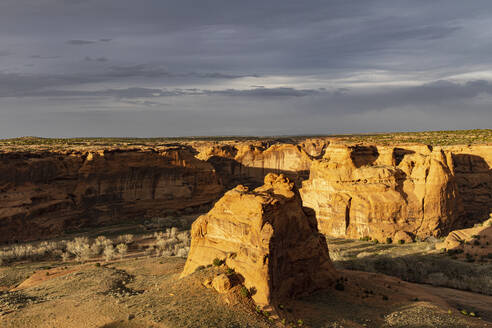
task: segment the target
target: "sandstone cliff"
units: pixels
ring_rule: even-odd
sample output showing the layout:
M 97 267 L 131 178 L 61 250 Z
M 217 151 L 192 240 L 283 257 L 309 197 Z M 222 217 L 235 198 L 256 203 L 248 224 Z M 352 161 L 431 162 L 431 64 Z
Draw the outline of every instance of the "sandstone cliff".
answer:
M 238 184 L 243 184 L 255 187 L 261 185 L 266 174 L 271 173 L 283 174 L 287 176 L 299 186 L 302 180 L 308 177 L 311 164 L 314 157 L 311 155 L 320 156 L 323 152 L 327 141 L 314 139 L 311 139 L 300 144 L 288 143 L 262 142 L 254 142 L 222 143 L 213 145 L 201 143 L 192 145 L 199 152 L 197 157 L 212 164 L 221 177 L 223 184 L 229 187 L 233 187 Z
M 466 215 L 460 227 L 470 226 L 475 223 L 480 222 L 487 219 L 492 210 L 492 146 L 480 145 L 475 145 L 471 146 L 459 146 L 445 147 L 448 158 L 448 162 L 452 162 L 452 169 L 456 178 L 456 182 L 460 196 L 462 199 Z
M 309 180 L 303 182 L 302 194 L 304 205 L 315 210 L 321 232 L 334 236 L 351 238 L 372 237 L 382 241 L 405 233 L 419 237 L 436 236 L 447 232 L 456 224 L 463 213 L 456 182 L 442 149 L 431 149 L 425 146 L 416 146 L 405 149 L 391 147 L 329 145 L 323 159 L 312 164 Z
M 130 219 L 161 215 L 167 211 L 213 203 L 221 194 L 223 189 L 213 168 L 209 163 L 196 159 L 186 147 L 165 147 L 159 150 L 145 149 L 107 150 L 99 149 L 85 152 L 69 151 L 62 153 L 48 151 L 40 152 L 13 152 L 0 154 L 0 242 L 29 239 L 52 236 L 66 230 L 85 226 L 115 223 Z
M 252 297 L 257 304 L 265 305 L 282 298 L 304 294 L 316 289 L 325 287 L 334 281 L 336 274 L 329 258 L 327 245 L 323 236 L 318 232 L 316 220 L 311 213 L 302 207 L 300 196 L 293 183 L 282 175 L 267 174 L 264 185 L 252 191 L 243 186 L 239 186 L 228 192 L 218 201 L 210 212 L 198 218 L 192 226 L 192 239 L 190 251 L 182 276 L 193 273 L 198 266 L 211 264 L 215 258 L 226 260 L 225 264 L 244 278 L 244 285 L 248 288 L 255 290 Z
M 393 234 L 401 230 L 421 236 L 442 234 L 450 230 L 468 227 L 487 218 L 492 209 L 492 145 L 448 146 L 440 148 L 417 144 L 387 145 L 355 144 L 350 145 L 338 144 L 334 138 L 271 139 L 179 142 L 175 144 L 96 146 L 82 144 L 78 146 L 1 146 L 0 151 L 0 242 L 48 237 L 84 226 L 110 224 L 134 218 L 142 219 L 165 214 L 169 210 L 178 210 L 189 207 L 205 212 L 226 190 L 242 184 L 252 188 L 262 185 L 264 176 L 269 173 L 283 173 L 298 186 L 305 180 L 302 194 L 306 205 L 317 210 L 322 231 L 340 236 L 363 237 L 367 232 L 379 239 Z M 367 227 L 376 227 L 379 232 L 374 232 Z

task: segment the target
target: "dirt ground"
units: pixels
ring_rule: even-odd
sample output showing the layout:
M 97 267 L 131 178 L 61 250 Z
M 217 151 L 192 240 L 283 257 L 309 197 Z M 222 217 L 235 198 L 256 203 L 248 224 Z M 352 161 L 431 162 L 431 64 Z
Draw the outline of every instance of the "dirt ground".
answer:
M 492 297 L 468 292 L 409 283 L 381 274 L 342 270 L 341 274 L 343 278 L 337 289 L 320 291 L 308 297 L 286 301 L 276 309 L 278 317 L 257 311 L 250 300 L 241 295 L 217 294 L 214 290 L 205 288 L 202 283 L 206 278 L 217 274 L 217 268 L 208 268 L 181 279 L 177 279 L 186 261 L 180 258 L 146 257 L 128 259 L 107 263 L 70 264 L 55 262 L 18 264 L 0 269 L 0 284 L 4 291 L 0 291 L 0 327 L 165 327 L 320 327 L 492 327 Z

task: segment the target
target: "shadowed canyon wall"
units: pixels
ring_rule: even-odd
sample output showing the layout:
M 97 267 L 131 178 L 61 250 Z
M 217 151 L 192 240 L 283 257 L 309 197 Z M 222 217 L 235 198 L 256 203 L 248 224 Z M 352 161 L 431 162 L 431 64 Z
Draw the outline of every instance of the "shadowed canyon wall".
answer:
M 190 151 L 182 146 L 158 150 L 102 150 L 91 152 L 79 152 L 75 151 L 63 153 L 45 152 L 9 153 L 0 155 L 0 241 L 21 240 L 55 235 L 63 231 L 89 226 L 121 222 L 127 219 L 160 215 L 165 211 L 212 204 L 224 191 L 213 168 L 209 163 L 196 159 Z

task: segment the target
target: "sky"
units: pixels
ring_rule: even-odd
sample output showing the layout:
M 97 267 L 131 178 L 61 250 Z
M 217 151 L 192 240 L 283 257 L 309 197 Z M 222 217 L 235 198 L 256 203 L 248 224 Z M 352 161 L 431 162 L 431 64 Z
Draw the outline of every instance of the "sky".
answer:
M 464 1 L 444 0 L 305 0 L 234 1 L 230 0 L 0 0 L 0 138 L 24 136 L 63 137 L 87 136 L 142 137 L 235 135 L 297 135 L 492 128 L 492 2 L 485 0 Z

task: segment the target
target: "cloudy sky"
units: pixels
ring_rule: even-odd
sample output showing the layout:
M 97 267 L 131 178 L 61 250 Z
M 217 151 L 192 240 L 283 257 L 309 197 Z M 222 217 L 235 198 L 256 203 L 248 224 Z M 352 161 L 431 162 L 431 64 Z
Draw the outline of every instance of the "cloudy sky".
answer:
M 31 136 L 135 136 L 250 135 L 321 134 L 385 131 L 492 128 L 492 3 L 488 0 L 408 0 L 305 0 L 234 1 L 230 0 L 0 0 L 0 137 Z

